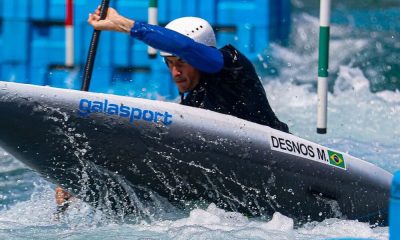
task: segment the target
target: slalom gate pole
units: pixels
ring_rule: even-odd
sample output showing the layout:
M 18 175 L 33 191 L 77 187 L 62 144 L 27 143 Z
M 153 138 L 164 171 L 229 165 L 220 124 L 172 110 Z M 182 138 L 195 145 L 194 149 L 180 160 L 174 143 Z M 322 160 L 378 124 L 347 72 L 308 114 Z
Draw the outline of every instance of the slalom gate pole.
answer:
M 318 72 L 318 90 L 317 88 L 318 96 L 317 119 L 317 133 L 322 134 L 327 134 L 327 105 L 328 83 L 328 74 L 329 52 L 330 23 L 330 16 L 331 0 L 320 0 L 320 24 L 319 47 Z
M 149 0 L 148 15 L 148 23 L 154 25 L 158 25 L 158 0 Z M 156 49 L 152 48 L 153 47 L 148 46 L 148 54 L 149 58 L 156 58 L 157 54 L 157 53 Z
M 65 31 L 65 35 L 66 39 L 65 40 L 66 44 L 65 57 L 65 66 L 69 67 L 73 67 L 74 65 L 74 36 L 73 15 L 73 0 L 66 0 L 66 10 Z
M 90 84 L 92 74 L 93 70 L 93 67 L 96 55 L 98 43 L 100 38 L 100 35 L 101 31 L 99 30 L 94 30 L 92 35 L 92 39 L 91 40 L 87 59 L 84 71 L 84 75 L 81 90 L 84 91 L 88 91 Z M 102 0 L 101 6 L 100 9 L 100 19 L 105 19 L 109 5 L 110 0 Z

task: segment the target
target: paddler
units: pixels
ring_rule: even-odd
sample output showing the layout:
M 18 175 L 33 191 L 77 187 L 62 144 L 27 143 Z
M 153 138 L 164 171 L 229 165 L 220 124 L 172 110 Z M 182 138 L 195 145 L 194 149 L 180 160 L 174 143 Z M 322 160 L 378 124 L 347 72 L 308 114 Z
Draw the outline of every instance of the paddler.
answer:
M 264 88 L 251 62 L 232 45 L 227 45 L 219 49 L 216 48 L 216 41 L 215 34 L 211 26 L 206 20 L 195 17 L 184 17 L 176 19 L 167 24 L 165 28 L 129 19 L 118 14 L 115 9 L 109 7 L 106 19 L 100 21 L 100 7 L 93 14 L 89 14 L 88 23 L 98 30 L 106 30 L 126 33 L 136 39 L 140 40 L 154 48 L 161 50 L 160 54 L 164 59 L 170 71 L 181 96 L 181 104 L 210 110 L 231 115 L 250 121 L 271 127 L 285 132 L 289 131 L 288 126 L 277 118 L 269 104 Z
M 169 69 L 181 96 L 181 104 L 210 110 L 235 116 L 249 121 L 268 126 L 281 131 L 289 132 L 288 126 L 277 118 L 269 104 L 264 88 L 252 64 L 248 58 L 231 45 L 227 45 L 219 49 L 216 48 L 216 36 L 211 26 L 206 20 L 196 17 L 184 17 L 173 20 L 164 27 L 157 26 L 133 20 L 120 15 L 115 9 L 109 8 L 105 19 L 100 21 L 100 8 L 96 8 L 93 14 L 89 14 L 88 23 L 98 30 L 105 30 L 126 33 L 132 37 L 140 40 L 152 47 L 161 50 L 161 55 Z M 56 191 L 56 196 L 71 196 L 66 192 L 57 186 Z M 57 201 L 61 209 L 64 205 Z M 70 198 L 62 198 L 66 201 Z

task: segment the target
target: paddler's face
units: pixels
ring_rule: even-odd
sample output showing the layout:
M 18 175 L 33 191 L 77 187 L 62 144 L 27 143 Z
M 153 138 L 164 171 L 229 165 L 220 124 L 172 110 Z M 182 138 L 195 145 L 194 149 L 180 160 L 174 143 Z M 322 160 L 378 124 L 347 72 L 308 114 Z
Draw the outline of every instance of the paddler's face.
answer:
M 196 69 L 187 63 L 183 60 L 177 57 L 173 56 L 169 57 L 166 57 L 165 60 L 168 66 L 174 80 L 178 88 L 180 93 L 186 92 L 195 88 L 199 81 L 200 77 L 200 71 Z

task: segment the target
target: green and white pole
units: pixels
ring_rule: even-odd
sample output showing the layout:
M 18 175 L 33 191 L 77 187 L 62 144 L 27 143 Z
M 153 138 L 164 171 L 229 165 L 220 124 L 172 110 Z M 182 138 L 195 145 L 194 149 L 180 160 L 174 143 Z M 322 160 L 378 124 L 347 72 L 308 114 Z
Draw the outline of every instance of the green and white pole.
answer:
M 320 25 L 319 48 L 318 73 L 318 97 L 317 120 L 317 133 L 322 134 L 327 134 L 327 104 L 328 82 L 328 74 L 329 52 L 330 23 L 330 14 L 331 0 L 320 0 Z
M 158 25 L 158 1 L 156 0 L 149 0 L 148 17 L 148 23 L 154 25 Z M 149 46 L 148 49 L 148 56 L 151 58 L 155 58 L 157 55 L 157 50 Z

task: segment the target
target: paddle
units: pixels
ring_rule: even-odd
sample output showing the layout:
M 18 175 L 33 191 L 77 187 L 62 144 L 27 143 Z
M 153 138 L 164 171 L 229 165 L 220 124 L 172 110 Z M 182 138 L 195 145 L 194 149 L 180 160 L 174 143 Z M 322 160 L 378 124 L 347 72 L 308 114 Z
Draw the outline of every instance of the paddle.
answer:
M 91 40 L 87 59 L 84 72 L 84 75 L 81 88 L 82 91 L 88 91 L 93 70 L 94 63 L 101 31 L 99 30 L 94 30 L 92 36 Z M 69 206 L 69 200 L 71 196 L 66 192 L 64 192 L 60 187 L 61 191 L 58 193 L 56 190 L 56 194 L 62 194 L 69 195 L 64 198 L 65 201 L 62 203 L 57 205 L 57 209 L 54 215 L 55 220 L 60 220 L 60 215 L 64 213 Z M 102 0 L 100 7 L 100 18 L 105 19 L 109 5 L 110 0 Z
M 96 53 L 101 31 L 99 30 L 94 30 L 93 32 L 87 59 L 85 67 L 83 80 L 81 90 L 84 91 L 88 91 L 90 84 Z M 100 19 L 105 19 L 109 5 L 110 0 L 102 0 L 102 2 L 100 6 Z

